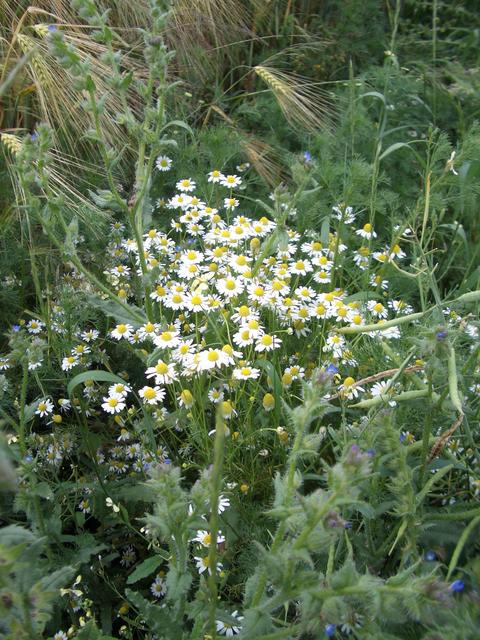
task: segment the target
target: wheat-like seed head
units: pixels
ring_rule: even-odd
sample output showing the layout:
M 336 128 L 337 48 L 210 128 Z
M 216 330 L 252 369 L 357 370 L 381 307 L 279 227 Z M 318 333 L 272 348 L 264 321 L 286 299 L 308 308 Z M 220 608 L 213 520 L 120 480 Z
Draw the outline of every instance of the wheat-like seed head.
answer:
M 15 135 L 1 132 L 0 136 L 0 140 L 2 143 L 11 154 L 15 156 L 18 153 L 22 146 L 22 142 L 21 138 Z
M 279 70 L 272 66 L 258 65 L 253 68 L 257 76 L 270 88 L 287 120 L 292 124 L 299 126 L 313 132 L 320 130 L 331 130 L 333 125 L 333 109 L 331 96 L 316 83 L 296 74 Z

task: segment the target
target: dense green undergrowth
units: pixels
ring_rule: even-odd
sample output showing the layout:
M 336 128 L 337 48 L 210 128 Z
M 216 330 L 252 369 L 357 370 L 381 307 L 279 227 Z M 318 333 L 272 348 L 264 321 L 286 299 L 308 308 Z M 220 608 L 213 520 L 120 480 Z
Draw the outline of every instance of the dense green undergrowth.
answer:
M 435 2 L 269 2 L 175 2 L 103 3 L 75 0 L 5 8 L 1 43 L 2 323 L 0 370 L 0 637 L 12 640 L 209 639 L 234 636 L 249 639 L 374 638 L 472 640 L 478 637 L 480 568 L 477 541 L 480 522 L 479 405 L 480 382 L 478 212 L 479 208 L 478 21 L 474 6 Z

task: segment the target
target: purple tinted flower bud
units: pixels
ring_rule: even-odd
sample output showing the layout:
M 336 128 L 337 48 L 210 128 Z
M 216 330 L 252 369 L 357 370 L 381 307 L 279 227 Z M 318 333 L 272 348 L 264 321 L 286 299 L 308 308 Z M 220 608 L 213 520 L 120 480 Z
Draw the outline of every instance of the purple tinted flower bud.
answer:
M 437 340 L 441 341 L 445 339 L 447 336 L 447 332 L 442 330 L 437 332 L 436 335 Z
M 335 635 L 336 629 L 336 625 L 330 623 L 325 626 L 325 635 L 329 638 L 333 637 Z
M 366 450 L 366 454 L 370 457 L 374 457 L 376 453 L 375 449 L 374 448 L 370 448 Z
M 425 558 L 426 561 L 431 562 L 435 561 L 437 558 L 436 553 L 432 550 L 428 550 L 425 554 L 424 558 Z

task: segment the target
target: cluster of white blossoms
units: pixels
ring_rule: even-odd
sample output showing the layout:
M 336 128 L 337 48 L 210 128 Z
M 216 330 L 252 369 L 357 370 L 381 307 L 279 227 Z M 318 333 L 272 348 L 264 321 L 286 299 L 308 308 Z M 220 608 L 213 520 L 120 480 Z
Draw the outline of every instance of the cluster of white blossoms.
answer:
M 145 386 L 136 391 L 145 405 L 189 406 L 193 378 L 200 378 L 209 384 L 208 397 L 212 403 L 234 404 L 234 400 L 225 396 L 243 383 L 266 376 L 258 362 L 264 358 L 280 365 L 283 344 L 291 336 L 308 341 L 308 356 L 311 363 L 351 368 L 357 364 L 348 339 L 337 332 L 337 328 L 384 322 L 413 310 L 405 301 L 388 298 L 385 265 L 406 257 L 397 237 L 393 245 L 375 250 L 373 243 L 377 235 L 370 222 L 351 232 L 356 216 L 351 207 L 340 205 L 333 209 L 332 224 L 338 228 L 322 240 L 312 231 L 302 237 L 290 228 L 281 240 L 275 240 L 277 223 L 266 216 L 256 218 L 235 212 L 240 205 L 240 196 L 233 198 L 233 192 L 243 182 L 239 176 L 212 170 L 207 177 L 209 182 L 230 190 L 228 199 L 220 193 L 209 203 L 196 194 L 196 182 L 189 177 L 176 182 L 177 192 L 165 202 L 173 213 L 170 232 L 162 232 L 152 227 L 143 237 L 144 262 L 153 282 L 149 296 L 154 307 L 155 319 L 135 326 L 134 322 L 119 323 L 110 330 L 110 339 L 146 348 L 157 355 L 145 370 Z M 114 225 L 113 240 L 107 251 L 113 264 L 106 272 L 119 297 L 128 303 L 134 292 L 133 278 L 142 275 L 138 243 L 124 236 L 124 225 Z M 342 271 L 356 272 L 368 292 L 362 300 L 341 287 Z M 297 372 L 291 373 L 289 366 L 278 372 L 285 387 L 309 373 L 309 367 L 307 360 L 294 363 Z M 126 397 L 109 394 L 101 407 L 110 414 L 127 409 Z M 348 250 L 341 234 L 349 235 L 362 246 Z M 395 339 L 401 335 L 397 326 L 382 332 L 383 336 Z

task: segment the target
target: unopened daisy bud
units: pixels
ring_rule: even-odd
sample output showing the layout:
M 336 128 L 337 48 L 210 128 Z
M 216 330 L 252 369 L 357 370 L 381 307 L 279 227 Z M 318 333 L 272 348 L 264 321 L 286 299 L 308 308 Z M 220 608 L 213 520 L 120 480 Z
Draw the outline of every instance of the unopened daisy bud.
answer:
M 288 433 L 283 427 L 279 426 L 276 430 L 278 436 L 280 441 L 285 445 L 288 441 L 289 435 Z
M 189 389 L 184 389 L 181 393 L 179 399 L 179 401 L 182 406 L 186 408 L 190 408 L 192 407 L 194 403 L 194 399 L 192 394 Z
M 273 410 L 275 407 L 275 400 L 274 396 L 270 393 L 266 393 L 263 398 L 262 402 L 264 410 L 268 412 Z
M 260 239 L 257 236 L 250 241 L 250 248 L 252 252 L 252 253 L 256 253 L 259 250 L 261 243 Z
M 121 606 L 118 611 L 119 615 L 125 615 L 129 610 L 129 604 L 126 602 L 124 602 Z
M 240 485 L 240 491 L 244 494 L 246 494 L 249 490 L 249 485 L 245 483 L 244 483 Z

